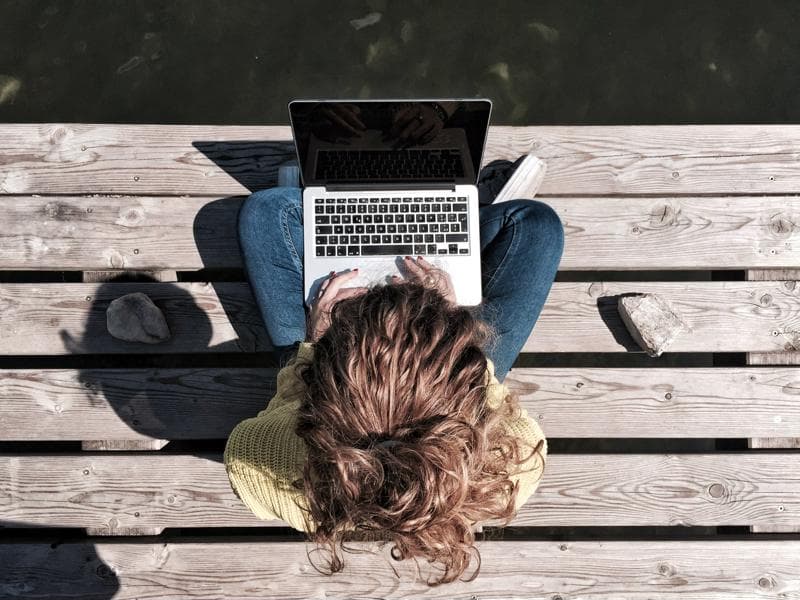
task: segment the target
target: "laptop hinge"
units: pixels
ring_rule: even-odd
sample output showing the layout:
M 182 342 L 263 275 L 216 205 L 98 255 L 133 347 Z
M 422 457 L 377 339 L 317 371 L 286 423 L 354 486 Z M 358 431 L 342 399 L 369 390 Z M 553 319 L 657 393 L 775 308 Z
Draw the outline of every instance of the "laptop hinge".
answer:
M 325 189 L 332 192 L 341 191 L 368 191 L 373 190 L 377 191 L 406 190 L 444 190 L 455 191 L 455 181 L 440 181 L 435 183 L 388 183 L 360 184 L 329 184 L 325 185 Z

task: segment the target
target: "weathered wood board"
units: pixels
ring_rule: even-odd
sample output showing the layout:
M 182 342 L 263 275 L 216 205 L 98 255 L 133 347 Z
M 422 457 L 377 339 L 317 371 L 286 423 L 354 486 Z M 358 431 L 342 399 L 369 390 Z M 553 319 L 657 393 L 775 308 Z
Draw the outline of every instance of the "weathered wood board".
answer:
M 513 521 L 516 526 L 633 526 L 800 525 L 800 478 L 788 476 L 800 472 L 800 455 L 789 452 L 761 453 L 749 451 L 724 453 L 650 454 L 549 454 L 541 484 Z M 177 454 L 146 453 L 123 455 L 85 453 L 80 455 L 0 455 L 0 525 L 30 527 L 84 527 L 110 535 L 129 534 L 129 528 L 262 526 L 282 525 L 281 521 L 260 521 L 233 493 L 219 453 Z
M 0 235 L 0 269 L 55 270 L 119 269 L 154 270 L 194 270 L 204 268 L 243 268 L 238 240 L 237 217 L 245 197 L 56 196 L 0 196 L 0 222 L 5 223 Z M 729 197 L 539 197 L 557 212 L 565 229 L 565 244 L 559 270 L 712 269 L 773 268 L 800 265 L 800 198 L 793 196 Z
M 188 353 L 269 351 L 271 346 L 249 286 L 246 282 L 196 282 L 160 283 L 136 282 L 96 284 L 0 284 L 0 308 L 5 316 L 0 323 L 0 353 L 18 355 L 108 353 Z M 624 327 L 617 311 L 617 301 L 620 294 L 661 293 L 688 319 L 695 331 L 676 339 L 669 352 L 767 352 L 800 349 L 800 312 L 797 308 L 800 289 L 793 281 L 587 282 L 555 282 L 532 333 L 522 350 L 528 352 L 642 352 Z M 105 309 L 114 298 L 137 290 L 146 293 L 164 312 L 173 335 L 169 341 L 155 345 L 125 342 L 112 338 L 106 329 Z
M 86 194 L 197 195 L 240 194 L 276 185 L 278 165 L 295 157 L 290 128 L 282 126 L 133 125 L 52 123 L 48 124 L 5 124 L 0 127 L 4 158 L 0 168 L 0 194 Z M 532 152 L 547 162 L 547 173 L 539 193 L 561 195 L 665 194 L 670 195 L 727 194 L 793 194 L 800 190 L 800 174 L 796 167 L 800 152 L 800 125 L 691 125 L 490 127 L 483 163 Z
M 800 371 L 795 367 L 705 368 L 513 368 L 504 383 L 520 397 L 523 407 L 539 422 L 548 437 L 593 438 L 693 438 L 800 437 Z M 0 371 L 0 438 L 7 441 L 92 440 L 104 436 L 116 440 L 187 439 L 225 439 L 240 420 L 254 416 L 266 407 L 275 392 L 276 368 L 186 368 L 182 369 L 11 369 Z
M 17 543 L 0 545 L 0 562 L 7 565 L 0 589 L 13 597 L 51 597 L 84 599 L 157 597 L 166 600 L 236 598 L 291 600 L 325 598 L 329 600 L 393 598 L 486 599 L 516 598 L 529 600 L 578 598 L 590 600 L 671 600 L 687 598 L 706 600 L 793 598 L 800 595 L 800 540 L 543 541 L 480 541 L 481 571 L 476 580 L 429 588 L 421 579 L 437 575 L 420 563 L 420 573 L 412 561 L 396 562 L 388 555 L 392 545 L 350 543 L 357 553 L 345 554 L 345 570 L 333 576 L 320 575 L 306 556 L 314 546 L 300 542 L 201 540 L 190 538 L 186 542 L 143 543 L 117 542 Z M 324 557 L 311 555 L 319 569 L 325 569 Z

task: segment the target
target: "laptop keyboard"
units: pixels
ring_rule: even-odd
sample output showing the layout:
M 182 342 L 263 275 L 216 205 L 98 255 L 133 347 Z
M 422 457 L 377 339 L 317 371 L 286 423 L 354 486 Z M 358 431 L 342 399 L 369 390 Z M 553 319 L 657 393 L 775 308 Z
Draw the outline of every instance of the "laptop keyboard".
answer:
M 346 180 L 357 180 L 436 179 L 456 179 L 464 177 L 461 155 L 459 149 L 426 149 L 379 150 L 319 150 L 316 175 L 318 179 L 335 181 Z
M 316 257 L 396 255 L 469 255 L 468 206 L 467 198 L 462 196 L 437 196 L 433 197 L 409 197 L 355 198 L 314 198 L 315 244 Z

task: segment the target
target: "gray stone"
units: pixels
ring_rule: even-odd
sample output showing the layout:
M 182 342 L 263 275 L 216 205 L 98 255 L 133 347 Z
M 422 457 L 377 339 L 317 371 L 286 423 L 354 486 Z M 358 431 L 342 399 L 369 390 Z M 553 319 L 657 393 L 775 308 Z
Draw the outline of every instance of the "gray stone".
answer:
M 642 294 L 633 296 L 623 296 L 619 298 L 618 309 L 621 317 L 632 337 L 649 356 L 654 357 L 660 356 L 674 341 L 680 334 L 692 332 L 692 328 L 671 304 L 668 300 L 657 294 Z
M 156 306 L 148 296 L 140 292 L 135 292 L 117 298 L 110 303 L 106 313 L 108 331 L 114 337 L 127 341 L 136 341 L 151 344 L 155 344 L 170 339 L 171 335 L 164 316 L 160 309 Z

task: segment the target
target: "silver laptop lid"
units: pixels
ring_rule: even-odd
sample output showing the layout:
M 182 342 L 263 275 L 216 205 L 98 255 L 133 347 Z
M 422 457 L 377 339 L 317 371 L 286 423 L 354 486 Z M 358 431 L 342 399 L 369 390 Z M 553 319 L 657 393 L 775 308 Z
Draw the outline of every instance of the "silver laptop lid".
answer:
M 484 149 L 491 110 L 491 101 L 487 99 L 428 99 L 424 100 L 294 100 L 289 103 L 290 117 L 303 183 L 306 187 L 346 185 L 366 188 L 407 184 L 428 186 L 462 184 L 475 185 Z

